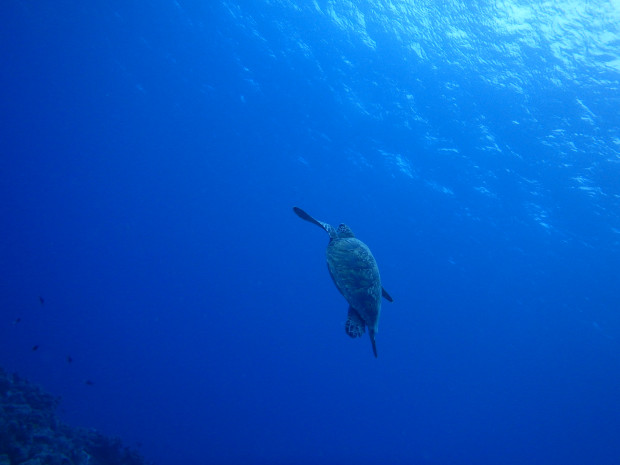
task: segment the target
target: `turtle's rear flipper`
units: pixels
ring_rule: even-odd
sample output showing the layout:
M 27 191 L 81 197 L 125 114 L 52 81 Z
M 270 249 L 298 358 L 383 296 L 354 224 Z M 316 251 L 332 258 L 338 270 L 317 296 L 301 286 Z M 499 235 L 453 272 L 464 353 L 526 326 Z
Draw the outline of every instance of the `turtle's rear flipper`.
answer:
M 356 311 L 351 307 L 349 307 L 347 320 L 345 324 L 345 331 L 350 337 L 355 338 L 362 336 L 365 330 L 365 324 Z
M 382 296 L 387 300 L 390 302 L 393 302 L 393 298 L 388 294 L 386 290 L 382 287 Z
M 369 334 L 372 346 L 373 352 L 376 359 L 378 357 L 377 352 L 375 336 L 375 331 L 369 328 Z

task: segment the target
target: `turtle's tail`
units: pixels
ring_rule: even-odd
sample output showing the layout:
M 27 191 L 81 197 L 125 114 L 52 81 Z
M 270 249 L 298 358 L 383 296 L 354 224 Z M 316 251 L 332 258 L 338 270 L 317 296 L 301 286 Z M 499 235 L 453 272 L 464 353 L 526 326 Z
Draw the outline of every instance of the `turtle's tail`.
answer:
M 375 331 L 369 328 L 369 334 L 372 346 L 373 352 L 376 359 L 378 357 L 377 352 L 375 336 Z

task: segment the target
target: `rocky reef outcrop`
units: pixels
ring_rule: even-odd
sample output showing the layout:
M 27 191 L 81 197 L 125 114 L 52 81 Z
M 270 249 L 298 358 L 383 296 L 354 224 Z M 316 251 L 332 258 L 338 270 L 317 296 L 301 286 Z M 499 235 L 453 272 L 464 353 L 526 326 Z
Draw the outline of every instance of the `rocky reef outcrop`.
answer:
M 8 374 L 0 368 L 0 465 L 146 465 L 144 459 L 135 451 L 123 445 L 120 439 L 107 437 L 95 431 L 71 427 L 58 420 L 55 412 L 60 400 L 44 392 L 39 388 L 15 374 Z

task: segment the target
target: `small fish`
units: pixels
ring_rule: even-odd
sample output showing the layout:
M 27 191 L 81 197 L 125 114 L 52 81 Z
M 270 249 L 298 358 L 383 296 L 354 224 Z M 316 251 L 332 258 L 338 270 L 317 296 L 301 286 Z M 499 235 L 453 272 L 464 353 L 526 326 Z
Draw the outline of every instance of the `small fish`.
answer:
M 35 345 L 32 347 L 32 351 L 37 351 L 39 347 L 39 345 Z
M 45 302 L 42 296 L 39 296 L 39 300 L 41 305 L 44 305 Z
M 67 356 L 66 359 L 68 363 L 72 363 L 73 361 L 73 360 L 71 356 Z
M 13 322 L 13 324 L 17 324 L 21 322 L 21 318 L 17 317 L 19 318 L 16 318 Z
M 86 379 L 85 384 L 90 386 L 94 385 L 94 382 L 90 381 L 92 380 L 87 380 Z

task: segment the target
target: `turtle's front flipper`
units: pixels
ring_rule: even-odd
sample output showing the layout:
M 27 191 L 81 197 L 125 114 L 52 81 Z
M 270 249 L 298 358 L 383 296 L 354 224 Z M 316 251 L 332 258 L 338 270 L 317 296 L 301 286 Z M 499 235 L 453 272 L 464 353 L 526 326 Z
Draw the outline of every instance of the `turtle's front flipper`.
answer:
M 383 287 L 382 289 L 382 296 L 387 300 L 390 302 L 393 302 L 393 299 L 387 292 Z
M 301 218 L 318 226 L 325 230 L 332 238 L 336 233 L 333 227 L 328 224 L 315 219 L 300 208 L 296 207 L 293 207 L 294 212 Z
M 378 357 L 377 352 L 375 336 L 375 331 L 369 328 L 369 334 L 372 346 L 373 352 L 376 359 Z

